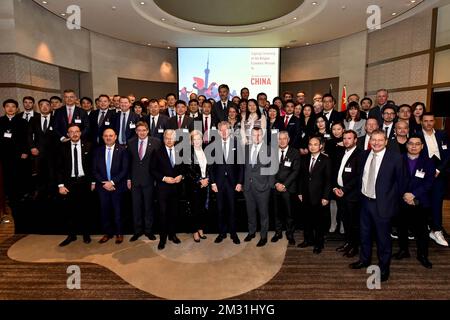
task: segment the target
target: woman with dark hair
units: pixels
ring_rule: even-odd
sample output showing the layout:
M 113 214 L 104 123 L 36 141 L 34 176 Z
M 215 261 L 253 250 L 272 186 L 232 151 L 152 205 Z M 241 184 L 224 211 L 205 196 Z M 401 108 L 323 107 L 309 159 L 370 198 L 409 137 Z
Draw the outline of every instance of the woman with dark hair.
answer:
M 276 135 L 281 131 L 285 130 L 284 124 L 280 116 L 280 112 L 279 108 L 275 105 L 271 105 L 268 110 L 267 127 L 267 133 L 266 131 L 267 138 L 267 142 L 270 146 L 272 138 L 272 135 Z
M 301 116 L 302 110 L 302 106 L 301 104 L 297 104 L 296 106 L 295 104 L 294 111 L 294 116 L 298 118 L 302 117 Z
M 284 117 L 286 113 L 285 114 L 284 105 L 282 98 L 277 96 L 277 97 L 274 98 L 272 104 L 279 108 L 279 115 L 282 117 Z
M 248 100 L 246 99 L 241 99 L 239 102 L 239 108 L 240 118 L 243 119 L 246 117 L 247 110 L 248 104 Z
M 254 127 L 261 128 L 265 133 L 267 126 L 267 121 L 265 115 L 261 114 L 260 108 L 259 108 L 257 100 L 253 99 L 248 99 L 248 109 L 245 118 L 242 118 L 241 123 L 241 136 L 243 144 L 248 144 L 251 140 L 251 132 Z
M 412 116 L 409 122 L 410 130 L 410 135 L 414 134 L 419 133 L 422 131 L 422 126 L 421 124 L 423 115 L 426 111 L 426 108 L 424 103 L 420 102 L 415 102 L 411 107 L 411 108 L 413 112 Z
M 331 139 L 331 135 L 330 133 L 329 126 L 327 118 L 323 115 L 318 115 L 316 118 L 314 131 L 314 135 L 320 136 L 324 141 Z
M 311 104 L 307 104 L 303 106 L 302 111 L 300 117 L 300 126 L 305 135 L 304 139 L 308 142 L 309 137 L 313 135 L 314 134 L 314 130 L 316 117 L 313 106 Z
M 227 113 L 228 119 L 228 123 L 230 124 L 232 131 L 240 129 L 240 118 L 239 111 L 237 106 L 233 104 L 228 107 Z
M 239 96 L 235 96 L 232 98 L 232 102 L 237 105 L 239 104 L 240 100 L 241 100 Z
M 135 102 L 133 105 L 132 111 L 138 115 L 139 117 L 139 119 L 143 119 L 144 115 L 144 109 L 141 103 L 139 102 Z
M 200 242 L 200 239 L 207 239 L 203 232 L 206 222 L 206 218 L 209 202 L 209 184 L 210 166 L 207 162 L 207 158 L 202 148 L 203 140 L 202 132 L 195 130 L 191 132 L 191 141 L 192 145 L 191 150 L 191 162 L 187 167 L 186 174 L 188 198 L 190 202 L 190 208 L 192 216 L 192 221 L 193 237 L 195 242 Z
M 352 130 L 356 132 L 358 138 L 363 136 L 366 134 L 365 130 L 365 126 L 366 120 L 362 119 L 361 118 L 361 114 L 360 110 L 359 105 L 357 102 L 353 101 L 354 102 L 350 102 L 347 108 L 344 124 L 346 130 Z

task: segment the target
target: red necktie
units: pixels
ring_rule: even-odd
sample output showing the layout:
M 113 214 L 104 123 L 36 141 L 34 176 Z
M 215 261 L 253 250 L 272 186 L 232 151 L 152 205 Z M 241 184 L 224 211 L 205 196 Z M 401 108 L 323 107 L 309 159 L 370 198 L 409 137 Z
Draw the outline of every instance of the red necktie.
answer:
M 142 140 L 140 143 L 139 150 L 139 152 L 138 150 L 140 160 L 142 160 L 144 156 L 143 150 L 144 152 L 143 145 L 144 141 Z
M 182 117 L 183 116 L 179 116 L 178 121 L 178 129 L 180 129 L 182 124 L 182 119 L 181 121 Z
M 289 118 L 287 115 L 285 118 L 285 124 L 284 122 L 285 128 L 287 128 L 289 122 Z
M 73 113 L 72 115 L 72 110 L 73 109 L 69 108 L 68 123 L 71 124 L 72 123 Z

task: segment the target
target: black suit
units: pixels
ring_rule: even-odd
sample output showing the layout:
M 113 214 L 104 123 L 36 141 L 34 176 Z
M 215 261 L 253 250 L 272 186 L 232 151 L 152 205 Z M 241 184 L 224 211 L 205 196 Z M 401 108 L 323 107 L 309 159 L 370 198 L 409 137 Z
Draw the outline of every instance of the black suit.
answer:
M 65 203 L 65 209 L 67 233 L 70 237 L 79 234 L 90 235 L 89 221 L 92 219 L 89 211 L 88 200 L 90 192 L 92 178 L 91 171 L 92 158 L 91 153 L 91 143 L 78 141 L 77 146 L 77 152 L 81 152 L 81 166 L 85 175 L 77 177 L 72 177 L 73 168 L 72 163 L 75 163 L 74 159 L 74 154 L 72 144 L 70 141 L 61 145 L 59 155 L 57 159 L 58 163 L 57 168 L 57 185 L 66 187 L 70 192 L 62 197 Z
M 55 175 L 54 175 L 56 155 L 55 151 L 58 145 L 58 137 L 54 129 L 54 118 L 51 114 L 47 115 L 47 129 L 44 133 L 42 121 L 43 117 L 41 114 L 36 114 L 30 121 L 28 128 L 28 139 L 29 149 L 37 148 L 39 152 L 38 156 L 36 156 L 37 182 L 37 191 L 44 196 L 48 196 L 52 186 L 55 182 Z
M 331 126 L 335 123 L 342 122 L 344 119 L 344 117 L 342 113 L 333 109 L 328 113 L 330 113 L 328 118 L 326 115 L 327 112 L 324 110 L 318 115 L 321 116 L 326 117 L 324 118 L 328 120 L 329 127 L 331 128 Z
M 287 131 L 290 139 L 289 145 L 294 148 L 298 149 L 303 146 L 303 138 L 304 138 L 300 125 L 300 119 L 292 115 L 286 127 L 285 124 L 286 118 L 284 117 L 280 117 L 283 127 L 283 131 Z
M 382 107 L 378 106 L 374 106 L 374 107 L 370 109 L 369 113 L 369 117 L 367 118 L 375 118 L 379 121 L 378 122 L 380 129 L 382 125 L 384 120 L 383 121 L 382 114 Z
M 324 244 L 324 236 L 326 221 L 326 213 L 329 212 L 328 205 L 324 207 L 321 201 L 322 199 L 329 200 L 331 191 L 332 168 L 332 164 L 329 158 L 323 154 L 319 154 L 310 174 L 311 153 L 302 158 L 299 179 L 299 190 L 298 194 L 303 196 L 302 202 L 305 215 L 305 242 L 312 244 L 317 248 L 323 248 Z
M 218 211 L 219 229 L 219 234 L 225 234 L 228 232 L 232 235 L 236 233 L 236 193 L 235 189 L 238 184 L 243 184 L 244 180 L 244 166 L 238 162 L 238 148 L 241 147 L 237 140 L 230 138 L 227 142 L 228 155 L 225 162 L 222 149 L 223 143 L 223 139 L 218 139 L 213 143 L 217 144 L 215 150 L 220 153 L 212 167 L 210 183 L 217 185 L 218 192 L 216 194 Z
M 218 121 L 214 115 L 211 114 L 206 116 L 202 115 L 194 119 L 194 128 L 197 130 L 201 131 L 203 135 L 204 147 L 211 142 L 212 136 L 213 138 L 213 132 L 211 132 L 215 129 L 217 130 Z M 208 123 L 208 128 L 205 127 L 205 117 L 207 117 Z M 208 135 L 205 139 L 205 131 Z
M 286 222 L 286 235 L 288 239 L 292 239 L 295 231 L 295 223 L 294 214 L 292 206 L 294 199 L 297 195 L 298 186 L 297 181 L 300 169 L 300 153 L 295 149 L 289 146 L 287 153 L 284 154 L 284 160 L 279 163 L 279 169 L 274 178 L 273 188 L 272 193 L 274 206 L 275 220 L 275 231 L 281 234 L 283 226 L 283 216 L 285 216 Z M 283 192 L 279 192 L 274 188 L 277 183 L 283 184 L 287 190 Z
M 106 110 L 104 119 L 99 124 L 99 115 L 103 110 L 98 109 L 93 111 L 89 114 L 90 128 L 90 138 L 91 143 L 96 146 L 100 145 L 104 145 L 103 136 L 104 131 L 109 128 L 113 128 L 114 120 L 116 114 L 115 110 Z
M 85 110 L 79 107 L 74 107 L 71 123 L 68 122 L 68 114 L 67 107 L 63 106 L 55 112 L 55 126 L 54 130 L 55 130 L 60 140 L 64 137 L 67 137 L 67 131 L 69 124 L 77 124 L 80 128 L 82 134 L 82 138 L 87 139 L 89 134 L 89 119 L 88 115 Z
M 155 125 L 156 126 L 152 127 L 152 115 L 150 115 L 146 116 L 144 120 L 149 126 L 150 132 L 150 136 L 157 138 L 161 141 L 163 141 L 163 138 L 164 132 L 167 128 L 167 123 L 169 119 L 169 117 L 163 114 L 158 114 L 158 119 L 155 123 Z
M 131 190 L 134 222 L 134 234 L 151 234 L 154 218 L 153 202 L 154 186 L 154 179 L 151 173 L 152 164 L 155 160 L 156 152 L 160 152 L 161 142 L 158 138 L 148 137 L 144 156 L 141 160 L 139 155 L 140 141 L 139 137 L 133 137 L 128 142 L 128 150 L 130 157 L 130 175 L 132 186 Z
M 152 174 L 154 177 L 158 186 L 158 195 L 160 224 L 160 241 L 165 244 L 167 236 L 172 237 L 176 235 L 176 225 L 179 206 L 180 194 L 182 193 L 183 185 L 183 181 L 177 184 L 170 184 L 163 181 L 163 177 L 168 177 L 175 178 L 180 175 L 185 176 L 185 166 L 182 164 L 176 164 L 172 167 L 168 152 L 165 145 L 163 143 L 155 157 L 152 168 Z M 179 156 L 175 147 L 172 147 L 172 155 L 174 158 L 174 162 L 178 161 Z
M 228 107 L 232 105 L 233 104 L 232 101 L 227 101 L 227 105 L 225 109 L 223 107 L 222 101 L 218 101 L 213 107 L 212 109 L 212 113 L 216 119 L 218 119 L 219 123 L 221 121 L 227 121 L 228 119 L 227 112 L 228 114 Z
M 178 129 L 186 129 L 190 132 L 194 130 L 194 120 L 191 118 L 186 114 L 184 116 L 180 128 L 178 125 L 179 115 L 170 118 L 167 122 L 167 129 L 177 130 Z

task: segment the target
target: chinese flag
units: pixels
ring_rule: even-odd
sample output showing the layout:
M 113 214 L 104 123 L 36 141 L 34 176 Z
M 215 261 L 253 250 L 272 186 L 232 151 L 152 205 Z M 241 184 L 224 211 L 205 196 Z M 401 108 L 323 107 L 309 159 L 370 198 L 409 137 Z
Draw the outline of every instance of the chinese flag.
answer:
M 344 85 L 342 94 L 341 111 L 346 111 L 347 99 L 347 95 L 346 86 Z

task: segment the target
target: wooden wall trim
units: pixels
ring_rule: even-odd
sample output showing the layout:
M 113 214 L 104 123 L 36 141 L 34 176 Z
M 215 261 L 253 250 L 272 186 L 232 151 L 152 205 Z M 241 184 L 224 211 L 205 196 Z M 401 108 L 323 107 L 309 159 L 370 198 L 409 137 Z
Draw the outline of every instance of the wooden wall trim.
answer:
M 434 8 L 432 12 L 432 26 L 431 30 L 430 49 L 430 55 L 428 73 L 427 99 L 426 107 L 428 112 L 431 110 L 431 102 L 433 90 L 434 72 L 435 61 L 436 47 L 437 29 L 438 19 L 438 8 Z
M 397 88 L 390 88 L 392 89 L 387 88 L 387 90 L 390 92 L 388 93 L 400 92 L 411 91 L 427 89 L 428 87 L 428 85 L 422 85 L 418 86 L 414 86 Z M 369 91 L 365 94 L 370 95 L 375 95 L 377 91 L 377 90 L 373 91 Z
M 44 92 L 51 93 L 61 94 L 61 90 L 59 89 L 46 88 L 42 87 L 35 86 L 17 83 L 0 83 L 0 88 L 18 88 Z

